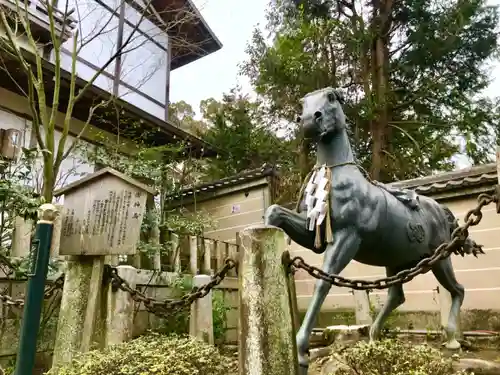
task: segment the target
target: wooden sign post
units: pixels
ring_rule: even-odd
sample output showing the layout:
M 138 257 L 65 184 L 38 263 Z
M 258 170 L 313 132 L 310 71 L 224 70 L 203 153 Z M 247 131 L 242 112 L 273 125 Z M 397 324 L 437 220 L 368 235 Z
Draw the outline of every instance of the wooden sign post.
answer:
M 64 196 L 64 205 L 59 252 L 63 256 L 68 256 L 63 293 L 53 360 L 53 368 L 68 363 L 72 360 L 74 353 L 88 351 L 93 343 L 96 317 L 99 306 L 105 256 L 116 255 L 136 255 L 136 247 L 139 240 L 142 221 L 146 207 L 147 194 L 155 194 L 154 190 L 139 182 L 111 168 L 104 168 L 55 192 L 55 196 Z

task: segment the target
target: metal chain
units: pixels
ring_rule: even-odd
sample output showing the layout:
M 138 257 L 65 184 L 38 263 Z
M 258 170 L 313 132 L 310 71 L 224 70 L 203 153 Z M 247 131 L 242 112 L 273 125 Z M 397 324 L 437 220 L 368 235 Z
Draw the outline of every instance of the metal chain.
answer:
M 316 279 L 320 279 L 328 282 L 336 286 L 349 288 L 359 290 L 386 289 L 394 285 L 407 283 L 418 275 L 428 272 L 436 262 L 446 258 L 452 253 L 464 255 L 461 248 L 468 236 L 468 229 L 479 224 L 483 216 L 481 209 L 488 204 L 499 201 L 498 194 L 481 194 L 478 198 L 478 205 L 466 213 L 464 225 L 457 227 L 453 232 L 450 240 L 438 246 L 432 256 L 423 259 L 414 267 L 400 272 L 393 276 L 383 278 L 371 281 L 367 280 L 353 279 L 348 279 L 334 274 L 330 274 L 317 267 L 307 264 L 302 257 L 295 257 L 287 261 L 292 268 L 303 269 Z
M 0 254 L 0 264 L 6 266 L 8 269 L 7 276 L 13 274 L 16 267 L 15 266 L 10 260 L 8 257 L 2 254 Z
M 62 290 L 64 283 L 64 273 L 55 280 L 53 284 L 46 288 L 44 294 L 44 299 L 50 299 L 58 290 Z M 18 298 L 14 298 L 6 294 L 0 294 L 0 301 L 8 306 L 16 307 L 20 308 L 24 306 L 25 300 L 24 294 Z
M 160 316 L 165 316 L 172 313 L 173 311 L 185 308 L 189 306 L 196 300 L 205 297 L 212 289 L 223 281 L 229 271 L 237 266 L 237 262 L 229 258 L 225 260 L 224 267 L 212 276 L 211 281 L 204 285 L 199 287 L 194 287 L 191 291 L 180 298 L 175 300 L 170 299 L 158 300 L 148 296 L 144 293 L 137 289 L 132 288 L 129 283 L 118 275 L 118 271 L 115 267 L 110 267 L 110 275 L 112 282 L 112 286 L 116 288 L 129 293 L 134 301 L 139 303 L 143 303 L 147 310 L 150 312 Z

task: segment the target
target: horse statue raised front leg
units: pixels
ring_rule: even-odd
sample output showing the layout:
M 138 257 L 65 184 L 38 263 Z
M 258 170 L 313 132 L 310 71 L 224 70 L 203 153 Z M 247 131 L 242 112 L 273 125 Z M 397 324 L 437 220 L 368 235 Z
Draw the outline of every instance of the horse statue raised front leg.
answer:
M 387 276 L 395 275 L 400 271 L 414 266 L 425 257 L 430 256 L 439 245 L 451 239 L 451 233 L 458 225 L 451 211 L 432 199 L 367 180 L 355 162 L 346 130 L 346 121 L 342 106 L 342 95 L 331 87 L 307 94 L 303 99 L 303 112 L 299 120 L 303 126 L 304 136 L 317 142 L 317 163 L 301 195 L 297 212 L 275 205 L 270 206 L 266 212 L 265 223 L 282 228 L 290 238 L 298 244 L 319 254 L 324 254 L 323 271 L 332 274 L 339 274 L 353 259 L 367 265 L 385 267 Z M 432 271 L 440 284 L 451 293 L 452 304 L 446 329 L 448 348 L 456 348 L 460 346 L 455 336 L 457 319 L 464 297 L 464 287 L 456 281 L 450 258 L 440 260 L 432 266 Z M 318 280 L 309 306 L 301 326 L 296 336 L 300 374 L 307 374 L 308 364 L 307 352 L 311 333 L 322 305 L 332 285 L 324 280 Z M 387 300 L 370 329 L 370 340 L 378 339 L 387 316 L 405 301 L 402 283 L 389 287 Z M 472 240 L 467 240 L 463 246 L 463 253 L 483 252 Z

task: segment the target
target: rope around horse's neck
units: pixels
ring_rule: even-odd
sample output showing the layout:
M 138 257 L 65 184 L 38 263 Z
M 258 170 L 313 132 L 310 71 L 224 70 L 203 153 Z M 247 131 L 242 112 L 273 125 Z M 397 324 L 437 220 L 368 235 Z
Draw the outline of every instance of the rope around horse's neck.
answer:
M 296 206 L 295 210 L 299 213 L 300 205 L 304 197 L 304 193 L 308 183 L 310 179 L 314 172 L 322 168 L 322 167 L 326 167 L 326 173 L 325 178 L 327 178 L 327 183 L 325 187 L 326 193 L 327 191 L 326 198 L 327 207 L 326 210 L 326 228 L 325 239 L 327 244 L 333 243 L 333 234 L 331 226 L 331 222 L 330 191 L 332 179 L 332 170 L 336 167 L 347 165 L 355 165 L 361 168 L 363 168 L 353 161 L 349 161 L 351 162 L 347 162 L 331 165 L 322 165 L 316 164 L 306 176 L 302 184 Z M 321 238 L 320 227 L 317 223 L 315 230 L 315 247 L 319 249 L 322 243 Z M 366 173 L 364 169 L 362 170 Z
M 346 165 L 356 165 L 359 167 L 361 167 L 354 162 L 343 162 L 345 163 L 341 163 L 332 165 L 322 165 L 316 164 L 306 176 L 303 181 L 303 182 L 299 191 L 298 200 L 296 204 L 295 210 L 298 212 L 300 207 L 300 204 L 302 201 L 305 189 L 306 188 L 310 178 L 314 172 L 320 169 L 324 166 L 329 170 L 331 171 L 333 168 Z

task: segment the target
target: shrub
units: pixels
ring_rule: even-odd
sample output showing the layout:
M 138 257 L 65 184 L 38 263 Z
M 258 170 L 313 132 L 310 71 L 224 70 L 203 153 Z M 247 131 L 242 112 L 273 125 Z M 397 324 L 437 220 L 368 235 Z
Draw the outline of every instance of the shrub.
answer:
M 153 333 L 120 345 L 113 346 L 103 351 L 93 351 L 80 356 L 73 361 L 69 366 L 51 370 L 46 375 L 157 375 L 228 375 L 237 373 L 237 362 L 233 359 L 221 355 L 217 349 L 194 338 L 177 336 L 166 336 Z
M 440 351 L 425 344 L 421 345 L 414 345 L 397 340 L 384 340 L 370 343 L 364 342 L 358 342 L 355 346 L 343 350 L 339 353 L 333 355 L 335 359 L 342 364 L 331 375 L 440 375 L 465 374 L 462 372 L 456 372 L 453 367 L 453 363 L 451 359 L 446 359 Z
M 213 293 L 212 304 L 213 310 L 213 319 L 214 339 L 216 343 L 223 342 L 227 331 L 227 314 L 231 309 L 226 303 L 223 292 L 220 290 L 214 290 Z

